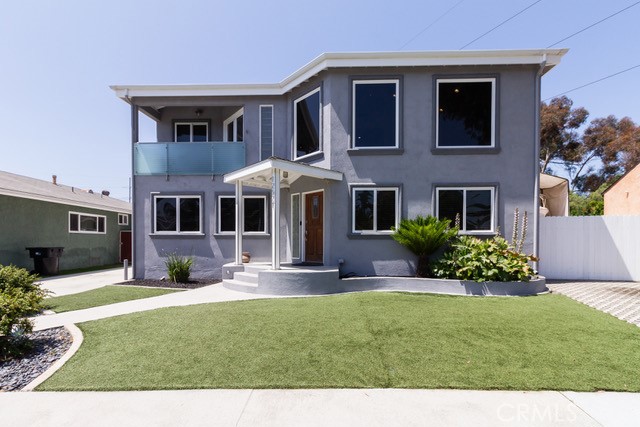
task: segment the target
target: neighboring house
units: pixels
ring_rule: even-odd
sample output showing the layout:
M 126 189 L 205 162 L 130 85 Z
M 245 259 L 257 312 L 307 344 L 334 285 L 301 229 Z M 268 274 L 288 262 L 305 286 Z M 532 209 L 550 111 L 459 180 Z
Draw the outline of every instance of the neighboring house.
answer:
M 541 76 L 558 64 L 566 49 L 479 51 L 358 53 L 330 53 L 321 55 L 279 83 L 261 84 L 112 86 L 116 95 L 132 106 L 134 245 L 134 276 L 156 278 L 166 275 L 163 257 L 172 252 L 195 256 L 195 276 L 220 277 L 224 263 L 240 263 L 243 250 L 251 253 L 251 261 L 268 262 L 277 270 L 282 262 L 342 265 L 342 272 L 361 275 L 414 275 L 416 257 L 391 238 L 391 230 L 401 219 L 430 214 L 446 218 L 461 217 L 461 233 L 485 236 L 500 233 L 511 235 L 514 209 L 529 212 L 530 230 L 525 250 L 536 253 L 539 203 L 539 175 L 538 171 L 540 84 Z M 138 142 L 138 112 L 142 112 L 157 122 L 157 142 Z
M 54 175 L 51 182 L 0 171 L 0 256 L 0 264 L 6 265 L 11 264 L 33 270 L 34 263 L 25 247 L 65 247 L 59 262 L 60 269 L 64 270 L 113 264 L 130 257 L 131 243 L 131 204 L 108 196 L 108 192 L 94 193 L 77 188 L 59 184 Z
M 615 183 L 604 192 L 604 215 L 640 215 L 640 163 L 624 175 Z

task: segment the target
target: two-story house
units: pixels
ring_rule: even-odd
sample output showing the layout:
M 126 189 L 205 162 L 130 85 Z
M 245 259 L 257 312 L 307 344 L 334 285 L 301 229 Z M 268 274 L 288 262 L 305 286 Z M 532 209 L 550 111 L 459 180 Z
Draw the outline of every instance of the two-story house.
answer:
M 116 95 L 131 105 L 133 155 L 134 273 L 136 278 L 166 276 L 163 255 L 174 252 L 195 257 L 194 276 L 223 277 L 223 265 L 241 265 L 242 252 L 250 252 L 252 263 L 264 262 L 277 271 L 285 263 L 341 267 L 342 274 L 408 276 L 415 272 L 415 257 L 389 236 L 401 219 L 429 214 L 452 219 L 461 216 L 461 233 L 484 235 L 511 234 L 514 209 L 529 212 L 530 228 L 526 251 L 537 252 L 540 77 L 560 62 L 567 49 L 522 50 L 358 53 L 329 53 L 321 55 L 277 84 L 140 85 L 112 87 Z M 139 111 L 157 122 L 157 142 L 139 142 L 138 117 Z

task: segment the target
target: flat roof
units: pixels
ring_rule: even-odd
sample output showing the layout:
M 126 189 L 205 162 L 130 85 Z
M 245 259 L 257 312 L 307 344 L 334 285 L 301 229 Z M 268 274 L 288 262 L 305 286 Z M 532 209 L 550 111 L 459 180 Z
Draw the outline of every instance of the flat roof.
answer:
M 563 55 L 567 53 L 568 49 L 555 49 L 491 50 L 422 51 L 404 52 L 362 52 L 340 53 L 323 53 L 278 83 L 250 84 L 183 84 L 161 85 L 111 85 L 117 96 L 126 101 L 133 97 L 167 97 L 283 95 L 324 70 L 332 68 L 376 67 L 460 66 L 499 65 L 544 65 L 543 74 L 559 63 Z

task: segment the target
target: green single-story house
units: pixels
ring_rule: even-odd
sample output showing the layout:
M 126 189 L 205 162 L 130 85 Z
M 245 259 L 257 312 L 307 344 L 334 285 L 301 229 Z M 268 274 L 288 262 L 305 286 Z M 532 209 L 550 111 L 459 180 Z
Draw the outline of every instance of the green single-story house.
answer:
M 115 264 L 126 259 L 131 260 L 131 204 L 121 200 L 109 197 L 109 191 L 95 192 L 59 184 L 55 175 L 50 182 L 0 171 L 0 265 L 12 264 L 32 270 L 35 266 L 26 247 L 64 247 L 59 263 L 60 270 L 66 270 Z

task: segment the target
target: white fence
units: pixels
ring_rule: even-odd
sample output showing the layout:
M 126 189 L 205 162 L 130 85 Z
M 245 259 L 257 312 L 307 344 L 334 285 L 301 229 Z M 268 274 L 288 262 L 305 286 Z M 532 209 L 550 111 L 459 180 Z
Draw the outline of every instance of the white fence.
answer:
M 540 274 L 552 279 L 614 280 L 627 281 L 640 281 L 640 216 L 589 216 L 585 217 L 540 217 L 539 264 Z

